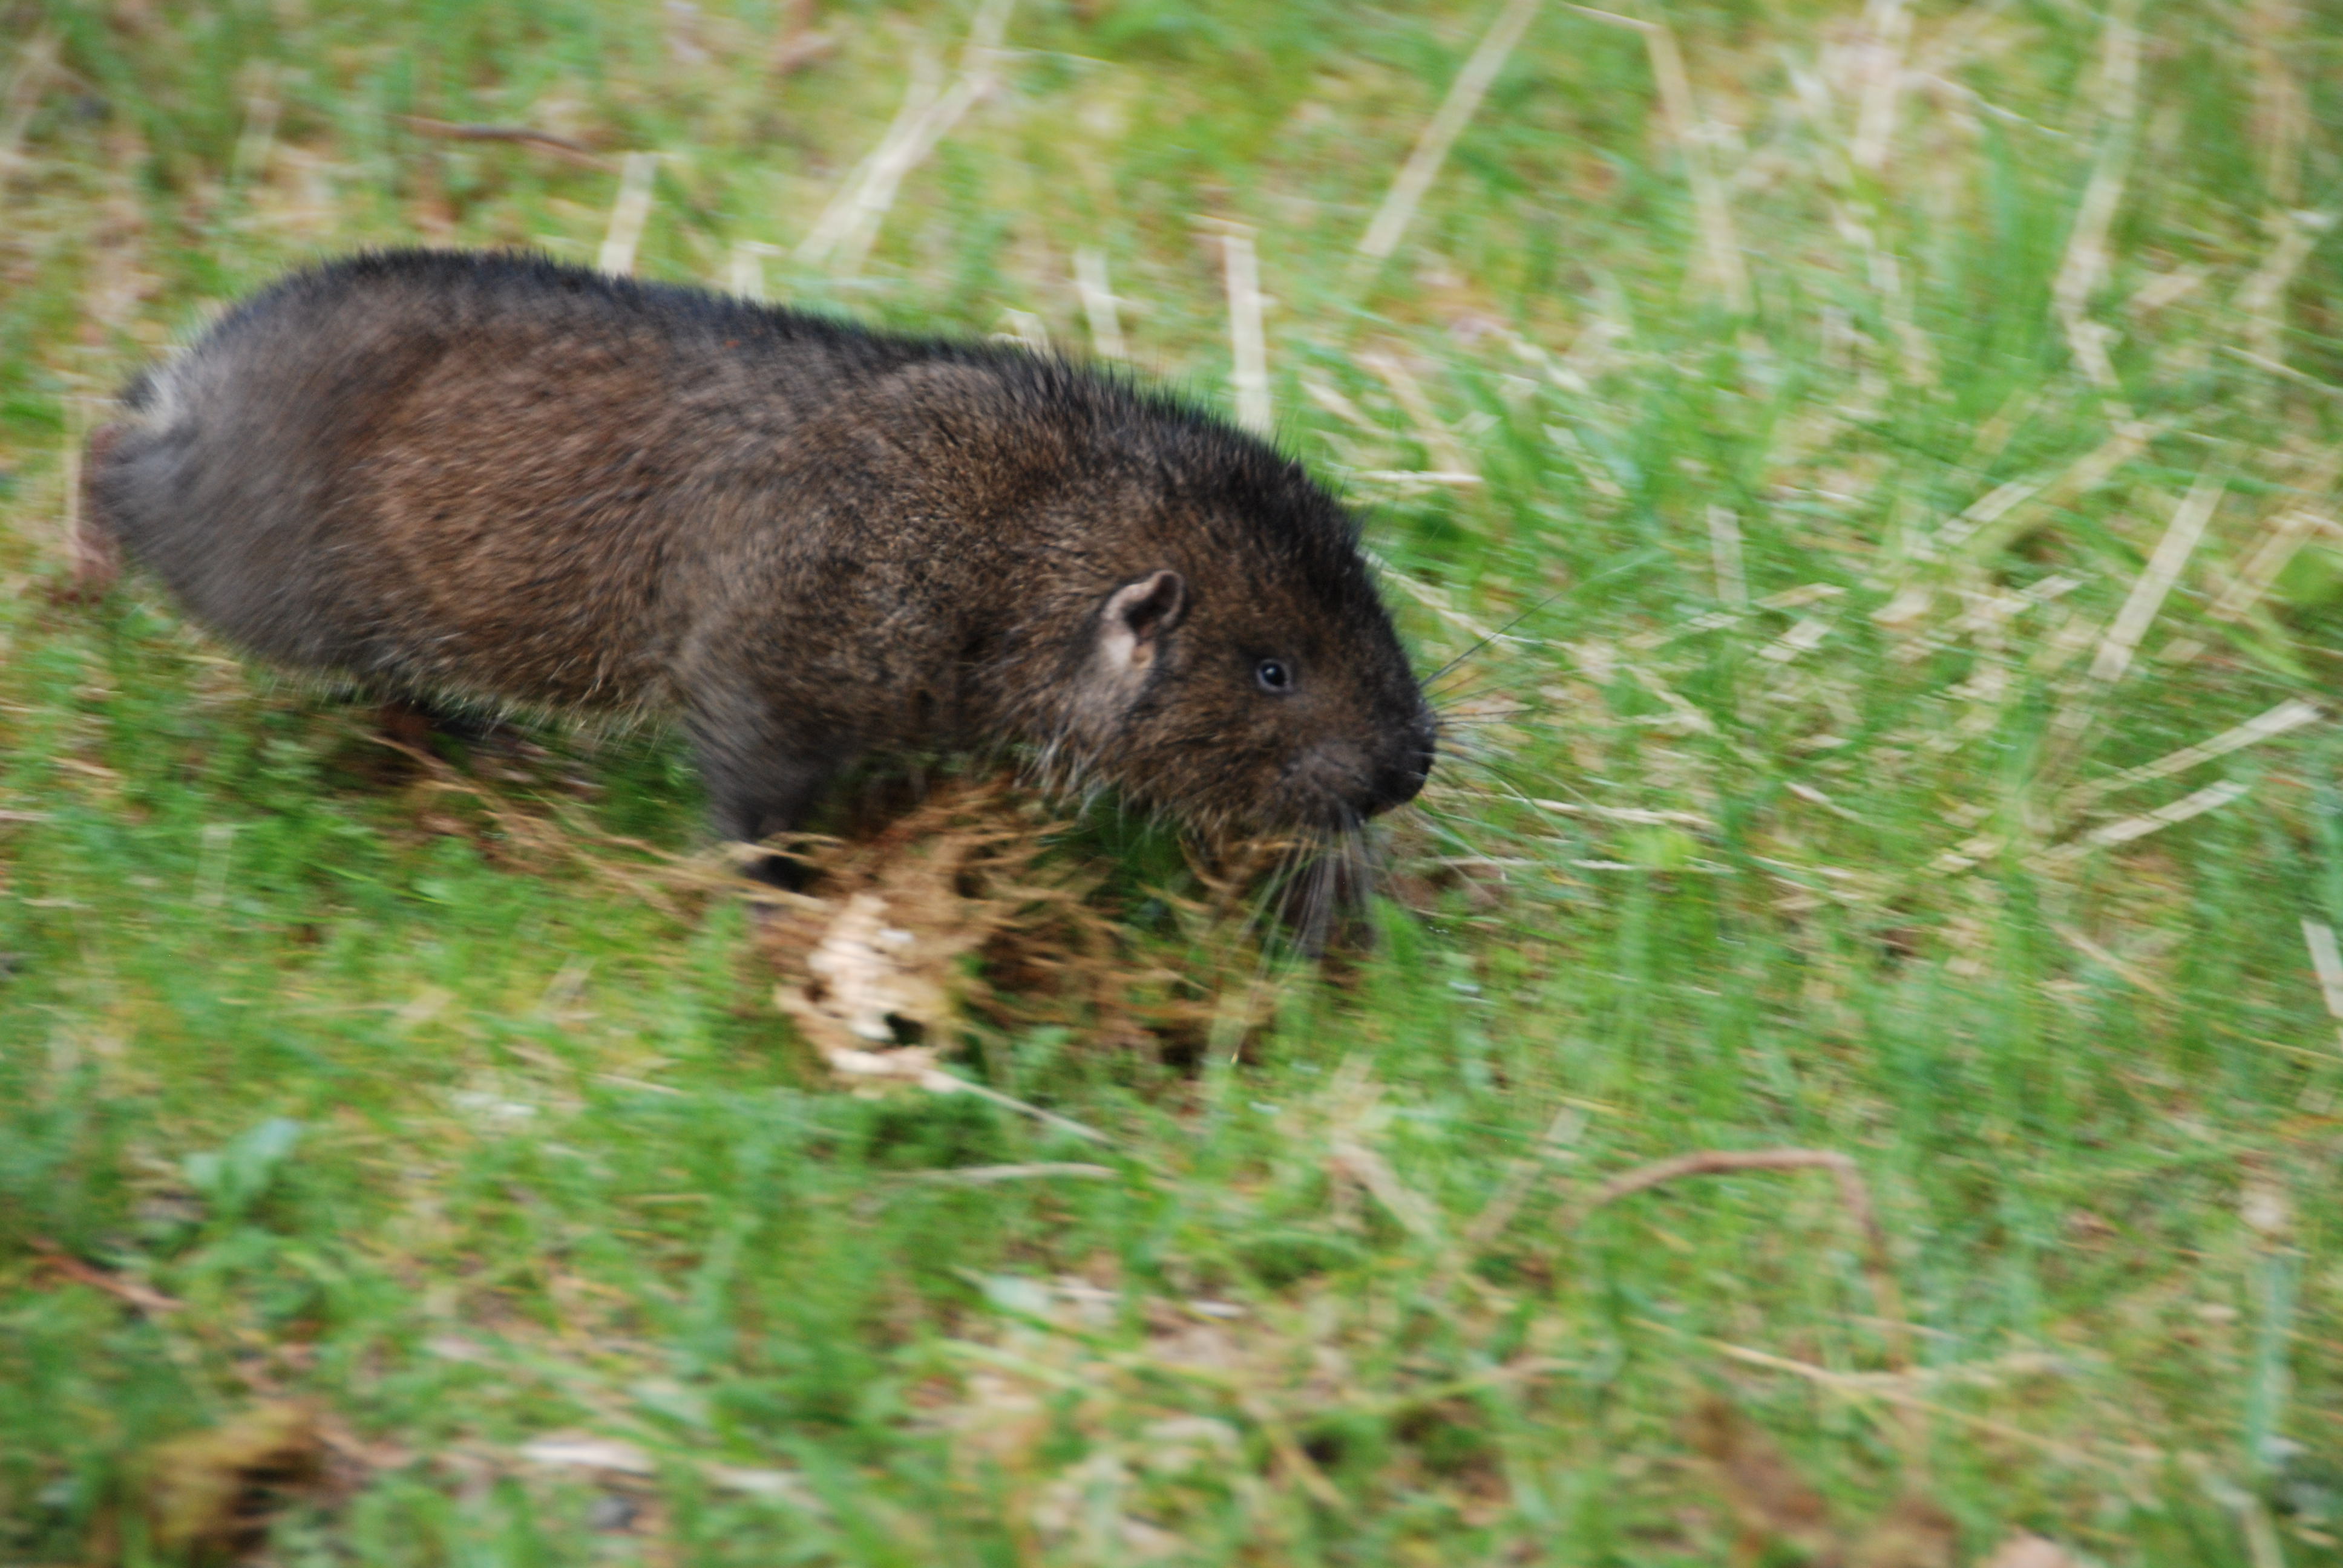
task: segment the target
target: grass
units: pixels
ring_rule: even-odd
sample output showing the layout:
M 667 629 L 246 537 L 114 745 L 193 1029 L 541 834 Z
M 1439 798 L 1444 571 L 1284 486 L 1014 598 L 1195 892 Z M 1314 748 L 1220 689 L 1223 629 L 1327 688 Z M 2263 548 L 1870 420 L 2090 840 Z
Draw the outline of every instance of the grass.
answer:
M 1006 15 L 1003 55 L 963 57 L 970 11 L 736 4 L 0 5 L 0 1562 L 173 1561 L 173 1468 L 322 1473 L 271 1496 L 257 1560 L 287 1564 L 1981 1562 L 2026 1531 L 2083 1563 L 2334 1563 L 2343 1533 L 2343 1050 L 2305 927 L 2343 928 L 2343 742 L 2323 705 L 2343 649 L 2338 203 L 2343 30 L 2314 5 L 1654 4 L 1687 71 L 1693 116 L 1657 92 L 1645 35 L 1558 4 L 1534 15 L 1383 266 L 1357 242 L 1497 6 L 1030 2 Z M 1103 1133 L 1102 1144 L 972 1097 L 846 1093 L 780 1016 L 746 909 L 676 879 L 698 843 L 696 787 L 670 739 L 548 732 L 427 770 L 375 744 L 366 711 L 242 665 L 145 585 L 100 608 L 56 604 L 73 447 L 114 386 L 209 309 L 305 256 L 414 238 L 600 254 L 626 152 L 660 153 L 634 269 L 720 285 L 745 253 L 773 297 L 882 322 L 1089 340 L 1073 253 L 1100 251 L 1139 364 L 1232 407 L 1220 225 L 1253 231 L 1280 437 L 1354 496 L 1427 668 L 1503 627 L 1451 682 L 1453 757 L 1395 822 L 1373 950 L 1279 981 L 1267 1021 L 1187 1045 L 1099 1016 L 994 1031 L 953 1070 Z M 907 172 L 850 276 L 793 256 L 926 70 L 941 93 L 966 65 L 995 83 Z M 1138 891 L 1181 892 L 1176 859 L 1103 819 L 1055 852 L 1107 868 L 1156 960 L 1194 965 L 1212 944 Z M 1845 1155 L 1878 1214 L 1890 1295 L 1828 1170 L 1739 1171 L 1596 1201 L 1646 1161 L 1785 1146 Z M 2314 720 L 2127 776 L 2294 700 Z M 447 139 L 420 121 L 532 127 L 576 145 Z

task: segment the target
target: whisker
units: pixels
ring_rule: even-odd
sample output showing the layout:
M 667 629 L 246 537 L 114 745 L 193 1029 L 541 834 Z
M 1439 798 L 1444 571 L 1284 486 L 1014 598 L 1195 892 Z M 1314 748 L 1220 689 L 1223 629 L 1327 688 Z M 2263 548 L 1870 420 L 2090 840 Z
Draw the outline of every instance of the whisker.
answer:
M 1513 800 L 1534 810 L 1538 809 L 1529 789 L 1504 767 L 1487 759 L 1459 752 L 1456 759 L 1481 769 L 1492 777 Z M 1554 787 L 1558 794 L 1575 795 L 1580 793 L 1557 780 Z M 1433 813 L 1426 812 L 1427 817 L 1434 817 Z
M 1499 628 L 1485 634 L 1424 678 L 1422 684 L 1430 686 L 1493 643 L 1505 636 L 1525 620 L 1584 585 L 1574 585 L 1557 590 L 1523 610 Z
M 1427 685 L 1436 681 L 1496 639 L 1503 637 L 1530 617 L 1546 609 L 1558 601 L 1609 579 L 1666 558 L 1666 552 L 1655 547 L 1639 551 L 1584 580 L 1554 591 L 1479 639 L 1424 678 L 1420 684 Z

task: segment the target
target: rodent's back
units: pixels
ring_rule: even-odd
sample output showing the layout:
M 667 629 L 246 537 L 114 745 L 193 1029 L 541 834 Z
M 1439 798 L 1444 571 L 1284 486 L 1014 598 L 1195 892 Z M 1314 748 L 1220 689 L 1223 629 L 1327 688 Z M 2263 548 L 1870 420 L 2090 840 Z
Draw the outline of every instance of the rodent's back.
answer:
M 631 704 L 653 695 L 662 660 L 682 631 L 676 537 L 723 525 L 741 493 L 773 485 L 789 465 L 791 437 L 903 355 L 884 338 L 690 291 L 630 284 L 518 256 L 394 252 L 299 274 L 252 298 L 129 391 L 126 419 L 93 484 L 95 500 L 132 553 L 159 572 L 198 617 L 259 654 L 287 662 L 560 704 Z

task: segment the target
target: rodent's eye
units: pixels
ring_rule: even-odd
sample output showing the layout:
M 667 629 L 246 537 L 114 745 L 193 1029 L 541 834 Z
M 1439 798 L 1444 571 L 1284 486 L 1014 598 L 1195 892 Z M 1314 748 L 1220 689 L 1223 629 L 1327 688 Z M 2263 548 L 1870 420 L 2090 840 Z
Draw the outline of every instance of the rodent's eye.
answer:
M 1273 658 L 1265 658 L 1259 661 L 1255 668 L 1256 680 L 1262 691 L 1273 694 L 1282 694 L 1292 691 L 1293 685 L 1293 676 L 1291 667 L 1284 661 Z

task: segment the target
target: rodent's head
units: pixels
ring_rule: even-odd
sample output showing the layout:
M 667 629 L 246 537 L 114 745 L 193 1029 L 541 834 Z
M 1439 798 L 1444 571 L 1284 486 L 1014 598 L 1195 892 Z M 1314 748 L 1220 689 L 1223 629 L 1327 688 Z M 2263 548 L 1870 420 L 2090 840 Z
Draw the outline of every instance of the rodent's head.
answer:
M 1342 508 L 1297 466 L 1251 438 L 1211 426 L 1188 432 L 1173 461 L 1156 460 L 1124 477 L 1107 504 L 1139 525 L 1092 565 L 1089 618 L 1074 647 L 1077 736 L 1093 769 L 1138 799 L 1208 827 L 1342 831 L 1417 796 L 1434 761 L 1436 725 Z

